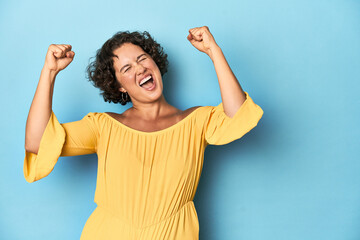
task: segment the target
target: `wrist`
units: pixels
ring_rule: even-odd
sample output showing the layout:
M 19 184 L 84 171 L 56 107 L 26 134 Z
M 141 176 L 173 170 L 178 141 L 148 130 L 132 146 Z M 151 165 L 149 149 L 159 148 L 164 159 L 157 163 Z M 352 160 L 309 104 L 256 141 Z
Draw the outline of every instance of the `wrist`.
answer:
M 214 59 L 218 56 L 222 54 L 222 51 L 220 47 L 216 44 L 214 46 L 209 49 L 209 53 L 208 56 L 212 59 L 210 60 L 214 61 Z
M 52 82 L 54 81 L 56 77 L 59 72 L 60 71 L 57 71 L 50 69 L 45 66 L 44 66 L 41 72 L 41 75 L 45 76 L 47 78 Z

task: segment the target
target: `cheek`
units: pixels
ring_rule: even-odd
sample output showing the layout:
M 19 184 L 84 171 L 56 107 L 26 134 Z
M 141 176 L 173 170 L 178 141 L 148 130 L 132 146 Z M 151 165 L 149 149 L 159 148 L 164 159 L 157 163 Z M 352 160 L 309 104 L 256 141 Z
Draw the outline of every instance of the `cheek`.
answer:
M 117 81 L 121 84 L 120 85 L 125 87 L 129 84 L 134 81 L 134 76 L 126 75 L 124 75 L 120 77 L 117 77 Z
M 134 76 L 124 76 L 122 79 L 123 84 L 126 86 L 133 84 L 134 84 L 135 78 Z
M 151 60 L 153 61 L 149 61 L 151 62 L 149 63 L 152 69 L 153 68 L 157 68 L 158 70 L 158 67 L 156 63 L 154 62 L 156 61 Z

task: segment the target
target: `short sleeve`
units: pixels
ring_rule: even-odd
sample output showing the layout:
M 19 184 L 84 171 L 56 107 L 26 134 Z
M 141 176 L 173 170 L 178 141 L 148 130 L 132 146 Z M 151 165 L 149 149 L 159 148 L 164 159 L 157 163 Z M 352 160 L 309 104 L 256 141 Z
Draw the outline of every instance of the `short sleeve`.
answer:
M 23 170 L 26 181 L 31 183 L 47 176 L 52 171 L 60 156 L 69 156 L 82 155 L 96 153 L 97 149 L 97 143 L 99 136 L 98 127 L 98 113 L 89 112 L 89 113 L 79 121 L 70 122 L 60 124 L 53 111 L 52 112 L 40 142 L 38 153 L 36 154 L 25 150 L 25 156 Z
M 204 126 L 204 137 L 207 143 L 213 145 L 222 145 L 227 144 L 235 140 L 240 138 L 256 126 L 263 114 L 263 110 L 256 104 L 253 101 L 246 91 L 245 93 L 246 99 L 232 118 L 231 118 L 225 114 L 222 103 L 216 106 L 208 106 Z

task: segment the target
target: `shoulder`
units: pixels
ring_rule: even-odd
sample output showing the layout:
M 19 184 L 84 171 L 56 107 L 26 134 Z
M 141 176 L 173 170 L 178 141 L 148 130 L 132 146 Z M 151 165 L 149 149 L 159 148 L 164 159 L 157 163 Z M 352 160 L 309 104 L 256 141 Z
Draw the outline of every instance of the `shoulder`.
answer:
M 202 108 L 204 107 L 202 106 L 195 106 L 191 107 L 180 112 L 180 114 L 182 117 L 183 118 L 184 118 L 190 115 L 195 114 Z
M 207 112 L 215 107 L 216 106 L 196 106 L 192 107 L 184 111 L 185 113 L 185 111 L 194 112 L 192 111 L 196 112 L 195 111 L 199 113 L 203 113 Z
M 202 106 L 194 106 L 192 107 L 191 107 L 183 111 L 185 113 L 186 112 L 190 112 L 190 113 L 194 111 L 199 108 L 204 107 Z
M 98 112 L 90 112 L 86 114 L 83 118 L 90 119 L 99 119 L 102 115 L 104 113 Z
M 194 109 L 196 122 L 201 125 L 201 127 L 208 122 L 212 115 L 213 116 L 214 114 L 218 114 L 222 112 L 222 103 L 219 104 L 215 106 L 209 105 L 202 106 L 198 106 L 190 108 L 190 109 Z
M 113 119 L 121 122 L 124 118 L 125 118 L 127 117 L 123 114 L 125 113 L 119 113 L 109 112 L 105 112 L 102 114 L 106 116 L 104 117 L 109 117 Z
M 129 108 L 125 110 L 121 113 L 109 112 L 103 112 L 103 113 L 115 118 L 124 118 L 132 115 L 131 112 L 131 108 Z
M 111 113 L 105 112 L 90 112 L 84 116 L 83 119 L 87 119 L 85 120 L 92 122 L 93 124 L 102 125 L 106 119 L 110 116 Z
M 113 117 L 121 116 L 122 114 L 111 112 L 105 112 L 103 113 Z

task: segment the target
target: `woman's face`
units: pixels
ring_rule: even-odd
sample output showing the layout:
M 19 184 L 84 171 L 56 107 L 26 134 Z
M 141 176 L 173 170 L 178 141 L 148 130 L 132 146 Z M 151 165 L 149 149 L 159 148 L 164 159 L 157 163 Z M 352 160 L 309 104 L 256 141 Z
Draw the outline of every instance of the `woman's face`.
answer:
M 121 87 L 118 89 L 123 92 L 128 92 L 131 99 L 134 104 L 134 100 L 141 102 L 151 102 L 158 99 L 162 95 L 163 87 L 161 74 L 159 68 L 150 55 L 145 52 L 141 47 L 130 43 L 125 43 L 115 50 L 114 54 L 118 57 L 114 57 L 114 68 L 116 77 Z M 142 81 L 150 76 L 152 78 L 146 83 L 141 85 L 139 84 L 146 81 Z

